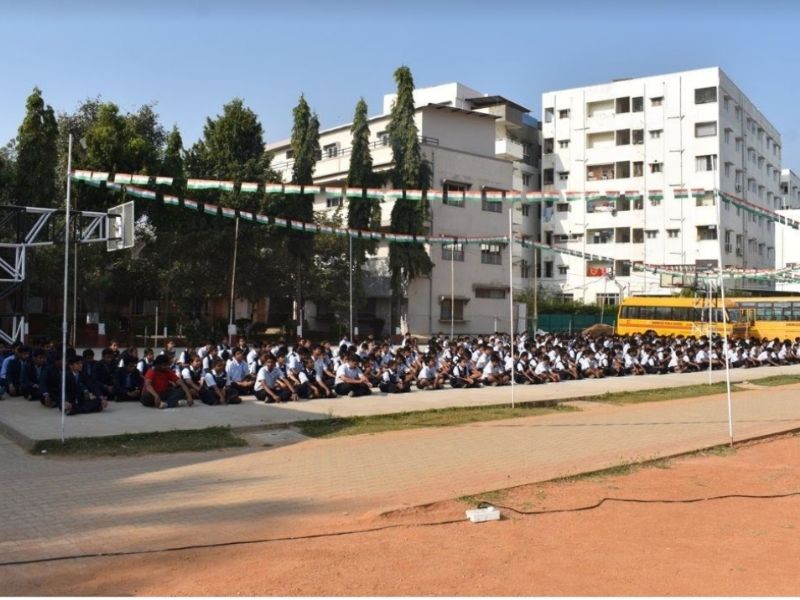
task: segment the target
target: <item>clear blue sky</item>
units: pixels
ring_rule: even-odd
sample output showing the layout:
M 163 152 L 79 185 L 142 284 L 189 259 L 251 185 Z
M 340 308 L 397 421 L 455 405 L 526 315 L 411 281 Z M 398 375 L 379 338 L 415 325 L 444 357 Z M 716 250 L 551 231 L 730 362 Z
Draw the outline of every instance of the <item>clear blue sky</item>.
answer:
M 393 3 L 363 0 L 316 0 L 287 2 L 205 1 L 69 2 L 32 0 L 14 3 L 3 1 L 0 32 L 4 60 L 0 75 L 0 144 L 15 136 L 24 112 L 24 100 L 36 84 L 57 112 L 72 111 L 82 99 L 98 95 L 129 110 L 154 101 L 165 126 L 179 125 L 187 147 L 200 136 L 205 119 L 234 96 L 240 96 L 260 117 L 269 142 L 289 136 L 292 109 L 301 91 L 319 114 L 323 128 L 349 121 L 358 97 L 366 98 L 372 114 L 379 113 L 382 95 L 393 89 L 392 71 L 403 63 L 411 67 L 417 87 L 457 80 L 488 93 L 499 93 L 531 108 L 539 116 L 542 91 L 597 83 L 620 77 L 631 77 L 720 65 L 783 134 L 784 166 L 800 171 L 800 130 L 798 108 L 800 2 L 778 1 L 606 1 L 495 2 L 415 0 Z

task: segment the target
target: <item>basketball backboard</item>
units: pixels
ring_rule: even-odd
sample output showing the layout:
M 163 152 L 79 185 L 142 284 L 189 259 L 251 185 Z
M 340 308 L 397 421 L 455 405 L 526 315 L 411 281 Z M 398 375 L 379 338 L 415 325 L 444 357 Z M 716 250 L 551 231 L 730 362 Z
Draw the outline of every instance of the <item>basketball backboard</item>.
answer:
M 107 250 L 112 251 L 132 248 L 134 244 L 134 202 L 128 202 L 113 207 L 108 210 L 108 216 L 107 229 L 108 233 Z

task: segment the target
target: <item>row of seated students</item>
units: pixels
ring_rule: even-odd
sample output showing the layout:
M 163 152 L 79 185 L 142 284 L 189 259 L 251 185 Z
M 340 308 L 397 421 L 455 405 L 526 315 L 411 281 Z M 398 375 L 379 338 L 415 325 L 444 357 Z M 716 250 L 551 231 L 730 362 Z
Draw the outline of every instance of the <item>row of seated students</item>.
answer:
M 564 380 L 616 376 L 690 372 L 725 367 L 725 357 L 731 369 L 800 363 L 800 340 L 732 339 L 726 354 L 720 337 L 660 336 L 650 333 L 640 335 L 591 337 L 580 335 L 516 335 L 513 341 L 502 333 L 484 337 L 460 336 L 452 339 L 440 334 L 430 339 L 425 353 L 419 349 L 415 339 L 407 336 L 398 347 L 371 338 L 355 346 L 344 338 L 335 352 L 330 342 L 316 344 L 302 338 L 293 349 L 285 341 L 249 347 L 243 337 L 235 348 L 210 341 L 198 349 L 190 348 L 178 353 L 171 341 L 158 353 L 146 348 L 140 358 L 135 347 L 122 350 L 114 343 L 101 351 L 100 361 L 90 348 L 79 354 L 72 348 L 67 348 L 66 413 L 75 414 L 102 411 L 110 401 L 134 401 L 153 408 L 191 406 L 197 399 L 208 405 L 238 404 L 245 394 L 266 402 L 283 402 L 301 399 L 367 395 L 376 389 L 386 393 L 404 393 L 416 389 L 466 388 L 507 385 L 512 379 L 519 384 L 553 383 Z M 61 407 L 62 352 L 49 340 L 38 340 L 30 346 L 15 342 L 10 349 L 0 344 L 0 393 L 40 401 L 46 407 Z

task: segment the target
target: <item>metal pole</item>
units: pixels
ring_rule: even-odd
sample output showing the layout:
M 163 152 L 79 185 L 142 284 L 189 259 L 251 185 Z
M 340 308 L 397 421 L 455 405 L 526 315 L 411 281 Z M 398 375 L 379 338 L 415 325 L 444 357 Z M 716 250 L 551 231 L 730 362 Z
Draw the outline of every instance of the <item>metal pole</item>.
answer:
M 351 343 L 354 343 L 354 333 L 353 310 L 353 237 L 348 232 L 349 246 L 349 320 L 349 338 Z
M 64 266 L 63 291 L 62 338 L 62 363 L 61 386 L 61 427 L 60 436 L 63 445 L 65 440 L 66 392 L 66 376 L 67 334 L 68 300 L 69 258 L 70 209 L 71 201 L 71 177 L 72 149 L 73 137 L 70 132 L 68 140 L 67 186 L 66 190 L 65 225 Z
M 450 267 L 451 283 L 450 318 L 450 338 L 452 342 L 454 334 L 454 256 L 456 245 L 454 240 L 451 245 L 451 256 Z
M 232 330 L 233 332 L 234 319 L 235 285 L 239 234 L 239 218 L 237 214 L 235 221 L 235 234 L 232 271 L 231 280 L 229 313 L 229 344 L 233 349 L 234 345 L 233 336 Z
M 158 334 L 159 312 L 159 307 L 157 302 L 155 310 L 155 321 L 154 336 L 154 340 L 153 349 L 156 350 L 158 343 Z
M 534 270 L 533 301 L 533 334 L 535 335 L 538 328 L 538 272 L 539 266 L 538 247 L 534 246 L 533 252 L 534 266 Z
M 77 347 L 77 307 L 78 289 L 77 285 L 78 277 L 78 237 L 76 236 L 73 243 L 74 244 L 73 261 L 73 300 L 72 333 L 71 338 L 73 347 Z M 76 217 L 76 222 L 78 222 L 79 217 Z
M 708 357 L 709 362 L 708 373 L 708 380 L 709 386 L 712 382 L 712 373 L 711 350 L 712 341 L 713 337 L 712 326 L 713 302 L 711 290 L 711 282 L 710 278 L 706 280 L 707 286 L 708 319 L 708 336 L 709 340 Z
M 508 237 L 509 255 L 509 295 L 510 317 L 510 349 L 512 361 L 512 367 L 510 384 L 511 386 L 511 404 L 512 410 L 515 406 L 515 383 L 514 378 L 515 374 L 514 357 L 514 350 L 515 346 L 514 337 L 514 314 L 513 283 L 513 211 L 514 207 L 512 201 L 509 201 L 509 233 Z
M 719 281 L 723 320 L 723 331 L 724 339 L 723 350 L 725 357 L 726 379 L 726 389 L 728 420 L 729 445 L 733 448 L 734 438 L 731 388 L 730 369 L 728 352 L 729 350 L 729 342 L 727 322 L 727 314 L 725 304 L 725 296 L 723 272 L 722 261 L 722 245 L 719 246 L 720 258 L 718 265 L 719 269 Z M 718 238 L 721 227 L 721 209 L 719 199 L 718 189 L 715 178 L 714 198 L 717 212 L 717 224 Z

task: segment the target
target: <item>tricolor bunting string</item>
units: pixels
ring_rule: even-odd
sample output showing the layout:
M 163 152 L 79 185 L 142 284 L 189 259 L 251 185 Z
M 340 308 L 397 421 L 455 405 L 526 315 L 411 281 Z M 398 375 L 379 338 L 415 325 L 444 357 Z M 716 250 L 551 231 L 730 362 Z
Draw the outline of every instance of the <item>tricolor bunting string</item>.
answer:
M 384 242 L 434 244 L 508 244 L 509 236 L 493 236 L 413 235 L 339 227 L 287 219 L 236 209 L 167 194 L 163 194 L 163 204 L 170 206 L 180 206 L 196 212 L 233 219 L 237 217 L 245 221 L 313 234 L 330 234 Z M 614 264 L 618 262 L 638 272 L 648 272 L 656 274 L 694 276 L 700 279 L 711 279 L 719 276 L 719 270 L 711 269 L 706 271 L 686 270 L 675 267 L 646 264 L 596 254 L 532 241 L 523 236 L 513 238 L 513 243 L 527 247 L 572 256 L 585 260 Z M 800 267 L 787 267 L 780 269 L 722 269 L 724 277 L 744 277 L 760 279 L 774 279 L 790 282 L 800 281 Z M 158 193 L 132 185 L 120 184 L 94 177 L 73 179 L 92 186 L 115 192 L 123 192 L 134 198 L 151 201 L 158 200 Z

